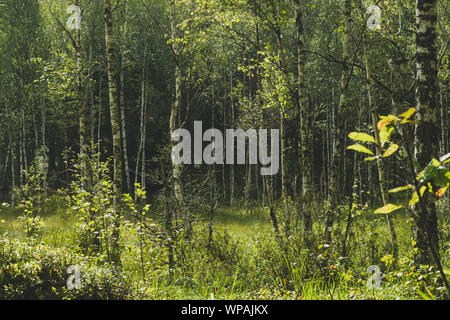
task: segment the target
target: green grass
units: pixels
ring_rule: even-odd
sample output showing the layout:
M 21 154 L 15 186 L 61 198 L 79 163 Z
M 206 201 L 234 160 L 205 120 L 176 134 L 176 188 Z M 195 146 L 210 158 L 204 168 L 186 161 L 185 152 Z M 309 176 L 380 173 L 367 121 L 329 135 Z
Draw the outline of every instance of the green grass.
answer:
M 268 208 L 260 209 L 256 209 L 251 213 L 248 214 L 243 210 L 235 208 L 217 208 L 213 221 L 215 228 L 219 230 L 227 230 L 230 234 L 239 238 L 247 239 L 258 234 L 266 234 L 272 232 L 273 228 L 269 218 Z
M 74 232 L 77 219 L 75 216 L 71 216 L 65 213 L 62 207 L 58 207 L 58 203 L 54 201 L 49 201 L 49 203 L 43 211 L 41 215 L 42 227 L 42 236 L 41 240 L 45 243 L 59 247 L 63 247 L 67 245 L 67 241 Z M 12 208 L 8 208 L 0 210 L 0 235 L 6 233 L 10 236 L 20 239 L 27 237 L 23 231 L 23 224 L 19 217 L 21 214 L 20 210 Z
M 339 263 L 334 257 L 325 265 L 311 274 L 310 268 L 313 264 L 317 264 L 324 252 L 313 250 L 305 255 L 306 259 L 290 260 L 296 259 L 297 252 L 291 246 L 289 259 L 280 251 L 273 237 L 273 229 L 267 209 L 255 209 L 248 213 L 244 209 L 222 207 L 217 209 L 214 216 L 215 239 L 226 258 L 215 252 L 208 253 L 204 247 L 207 232 L 199 231 L 207 225 L 199 225 L 197 229 L 199 238 L 184 249 L 188 260 L 176 269 L 172 277 L 168 275 L 165 246 L 148 241 L 143 252 L 146 275 L 145 280 L 142 275 L 138 237 L 128 228 L 122 228 L 123 249 L 122 258 L 124 269 L 129 275 L 140 290 L 139 298 L 158 299 L 371 299 L 417 299 L 436 298 L 436 295 L 428 292 L 428 283 L 420 290 L 405 276 L 393 281 L 383 280 L 381 290 L 366 290 L 365 281 L 368 276 L 365 271 L 368 266 L 373 264 L 380 265 L 387 274 L 390 270 L 385 268 L 381 258 L 390 252 L 390 237 L 385 217 L 373 214 L 368 211 L 356 217 L 353 221 L 348 247 L 350 263 L 347 270 L 342 269 L 336 276 L 330 277 L 326 271 Z M 63 248 L 73 248 L 76 235 L 77 216 L 67 214 L 60 199 L 52 199 L 41 214 L 43 223 L 41 241 L 49 246 Z M 0 237 L 26 238 L 22 230 L 22 222 L 18 219 L 19 211 L 7 207 L 0 212 Z M 400 246 L 400 253 L 402 257 L 412 250 L 412 220 L 403 213 L 399 213 L 394 219 Z M 444 245 L 442 252 L 444 266 L 448 270 L 448 221 L 444 219 L 443 233 Z M 339 234 L 335 234 L 336 241 L 326 254 L 338 256 L 341 238 Z M 345 230 L 345 217 L 337 220 L 336 229 Z M 314 230 L 321 230 L 323 224 L 318 215 Z M 203 222 L 207 223 L 209 214 L 205 211 L 199 215 Z M 317 245 L 322 240 L 318 236 Z

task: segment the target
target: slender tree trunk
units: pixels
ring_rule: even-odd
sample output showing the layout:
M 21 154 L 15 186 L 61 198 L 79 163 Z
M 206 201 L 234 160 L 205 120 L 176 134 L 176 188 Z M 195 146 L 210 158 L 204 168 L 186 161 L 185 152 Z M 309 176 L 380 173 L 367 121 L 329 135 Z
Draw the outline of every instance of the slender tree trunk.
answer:
M 94 107 L 95 103 L 95 88 L 93 87 L 89 90 L 90 100 L 90 105 L 89 109 L 90 119 L 90 139 L 89 143 L 90 145 L 94 143 L 95 139 L 95 124 L 96 116 Z M 91 81 L 94 82 L 93 72 L 93 45 L 91 40 L 89 47 L 89 60 L 90 70 L 89 72 Z
M 245 208 L 246 212 L 248 212 L 249 206 L 250 185 L 250 169 L 251 167 L 249 163 L 249 155 L 247 152 L 245 159 L 245 174 L 243 183 L 244 185 L 244 194 Z
M 286 153 L 286 144 L 285 121 L 285 115 L 284 117 L 285 112 L 280 107 L 280 128 L 281 150 L 281 198 L 283 202 L 285 211 L 285 229 L 284 231 L 287 239 L 289 236 L 291 224 L 291 216 L 290 211 L 288 205 L 287 182 Z
M 283 202 L 285 211 L 285 229 L 284 231 L 287 239 L 289 236 L 291 224 L 291 213 L 288 206 L 288 201 L 287 186 L 288 182 L 287 177 L 286 145 L 285 128 L 285 111 L 280 105 L 280 128 L 281 150 L 281 198 Z M 285 57 L 283 45 L 282 41 L 281 30 L 277 29 L 275 32 L 277 40 L 278 51 L 278 55 L 281 65 L 281 70 L 286 70 L 287 65 Z M 291 88 L 290 82 L 288 78 L 285 79 L 289 88 Z M 297 101 L 293 98 L 295 107 L 298 105 Z
M 226 166 L 225 162 L 222 166 L 222 186 L 223 198 L 223 202 L 224 204 L 227 198 L 226 181 Z M 222 102 L 223 116 L 223 128 L 224 132 L 225 132 L 227 125 L 226 119 L 227 119 L 227 112 L 226 104 L 223 104 Z
M 23 170 L 24 172 L 23 165 L 23 161 L 22 144 L 22 134 L 20 134 L 19 152 L 19 186 L 21 191 L 23 187 Z
M 143 84 L 144 88 L 143 89 L 143 98 L 142 123 L 142 134 L 141 136 L 142 140 L 141 161 L 141 187 L 145 189 L 146 187 L 146 135 L 147 129 L 146 131 L 147 123 L 146 119 L 147 117 L 147 93 L 148 95 L 147 88 L 147 79 L 144 79 Z
M 210 210 L 208 228 L 208 243 L 207 247 L 209 251 L 212 242 L 213 234 L 213 223 L 215 207 L 216 200 L 215 197 L 215 178 L 214 169 L 215 165 L 213 163 L 212 168 L 209 168 L 208 173 L 210 181 Z
M 398 114 L 399 110 L 398 110 L 401 105 L 400 96 L 401 98 L 402 92 L 399 82 L 400 81 L 399 76 L 401 76 L 400 71 L 400 63 L 402 63 L 394 58 L 396 57 L 392 57 L 389 61 L 390 75 L 391 98 L 392 111 L 389 113 L 394 114 Z
M 381 145 L 380 137 L 379 132 L 377 128 L 377 111 L 373 99 L 371 76 L 370 66 L 368 57 L 370 53 L 367 50 L 365 44 L 363 44 L 364 50 L 364 57 L 366 76 L 366 82 L 368 98 L 368 105 L 371 116 L 372 124 L 373 129 L 375 134 L 377 159 L 376 158 L 377 165 L 379 182 L 379 186 L 383 202 L 383 205 L 387 205 L 389 203 L 389 199 L 387 189 L 387 181 L 385 177 L 385 169 L 381 157 L 383 153 Z M 397 262 L 398 259 L 398 242 L 393 220 L 392 215 L 388 213 L 386 215 L 391 238 L 392 252 L 394 257 Z
M 117 85 L 116 81 L 117 77 L 115 62 L 113 43 L 113 24 L 111 0 L 104 0 L 105 37 L 107 57 L 109 92 L 109 98 L 111 122 L 113 141 L 114 169 L 114 212 L 115 216 L 114 221 L 115 226 L 112 237 L 112 248 L 111 257 L 112 261 L 120 264 L 120 250 L 119 246 L 120 226 L 120 206 L 122 191 L 122 176 L 123 172 L 122 167 L 122 155 L 119 110 L 117 100 Z
M 2 183 L 0 187 L 0 191 L 4 189 L 6 185 L 7 174 L 7 170 L 9 163 L 11 157 L 11 162 L 12 160 L 12 137 L 11 132 L 9 132 L 8 139 L 8 147 L 7 151 L 3 168 L 2 179 Z M 5 102 L 5 108 L 7 104 Z
M 259 181 L 259 170 L 260 170 L 258 165 L 256 163 L 253 167 L 254 171 L 253 173 L 255 178 L 255 184 L 256 194 L 256 198 L 258 202 L 258 204 L 261 200 L 260 188 Z
M 233 72 L 231 69 L 230 74 L 230 89 L 231 109 L 231 121 L 230 126 L 233 130 L 234 128 L 234 124 L 235 120 L 234 109 L 233 88 Z M 235 174 L 234 165 L 230 166 L 230 206 L 233 207 L 234 205 L 234 199 L 235 179 Z
M 34 100 L 33 93 L 32 94 L 32 99 L 31 103 L 32 111 L 32 118 L 34 131 L 35 149 L 35 155 L 37 155 L 37 152 L 39 148 L 39 136 L 37 126 L 36 116 L 34 104 Z
M 26 166 L 27 162 L 26 155 L 25 138 L 26 134 L 25 125 L 25 93 L 24 86 L 23 71 L 21 71 L 21 77 L 20 81 L 21 85 L 21 97 L 20 120 L 20 132 L 19 155 L 19 167 L 20 169 L 19 174 L 20 188 L 22 192 L 23 185 L 24 171 L 27 171 Z
M 208 171 L 208 176 L 210 184 L 210 210 L 208 228 L 208 243 L 207 247 L 209 251 L 212 242 L 213 234 L 213 222 L 216 204 L 216 183 L 215 166 L 214 162 L 211 167 L 210 165 Z M 215 92 L 214 83 L 213 79 L 212 92 L 213 90 L 212 96 L 213 104 L 212 102 L 211 117 L 211 127 L 214 128 L 215 116 L 215 97 L 214 90 Z
M 28 162 L 27 155 L 26 136 L 26 129 L 25 110 L 25 98 L 23 97 L 21 108 L 22 129 L 22 144 L 23 162 L 23 169 L 28 172 Z M 25 94 L 23 79 L 22 81 L 22 85 L 23 95 Z
M 182 77 L 180 55 L 178 47 L 177 39 L 176 22 L 176 0 L 170 0 L 170 15 L 171 35 L 173 56 L 175 64 L 175 97 L 174 102 L 172 106 L 170 118 L 170 136 L 176 129 L 176 121 L 179 111 L 181 107 L 182 100 L 181 91 L 181 85 Z M 183 200 L 181 181 L 182 165 L 173 163 L 172 174 L 174 195 L 177 200 L 180 205 Z
M 76 31 L 74 48 L 75 50 L 77 73 L 76 71 L 76 95 L 78 104 L 79 120 L 80 146 L 80 156 L 82 176 L 82 182 L 86 189 L 91 191 L 90 176 L 90 171 L 88 155 L 88 135 L 86 122 L 87 114 L 87 105 L 83 96 L 83 84 L 82 63 L 82 59 L 81 30 L 77 29 Z M 80 6 L 80 0 L 75 0 L 74 4 L 77 6 Z
M 120 83 L 120 103 L 121 123 L 122 143 L 124 160 L 124 164 L 126 184 L 127 191 L 131 191 L 129 164 L 127 146 L 127 132 L 126 128 L 125 105 L 125 79 L 124 64 L 124 60 L 123 53 L 121 53 L 121 60 Z M 124 27 L 123 40 L 125 43 L 127 32 L 127 27 L 128 5 L 128 0 L 127 0 L 125 4 L 126 7 L 125 12 L 125 20 Z
M 341 157 L 344 140 L 345 118 L 345 114 L 348 107 L 348 90 L 351 74 L 351 69 L 349 64 L 351 57 L 351 46 L 350 42 L 351 36 L 351 26 L 352 22 L 351 15 L 351 9 L 352 7 L 351 0 L 345 0 L 344 9 L 344 28 L 343 51 L 343 68 L 341 78 L 339 108 L 337 112 L 336 143 L 333 153 L 329 189 L 329 199 L 330 207 L 327 213 L 327 216 L 325 224 L 325 238 L 327 242 L 331 242 L 332 228 L 335 219 L 339 198 L 340 189 L 339 186 L 339 175 L 341 171 L 341 167 L 342 161 Z
M 256 100 L 258 108 L 259 114 L 258 124 L 259 128 L 264 128 L 264 112 L 262 106 L 261 96 L 260 92 L 261 86 L 261 77 L 260 70 L 259 66 L 262 59 L 260 51 L 261 47 L 260 42 L 260 37 L 259 24 L 257 21 L 255 24 L 255 37 L 257 54 L 256 59 L 258 62 L 255 69 L 255 88 Z M 260 170 L 259 165 L 255 165 L 255 172 L 257 192 L 258 202 L 261 203 L 262 208 L 264 209 L 265 205 L 264 179 L 265 178 L 260 178 L 259 174 Z M 259 184 L 261 180 L 261 185 Z
M 143 149 L 144 137 L 144 118 L 145 110 L 144 112 L 145 104 L 145 64 L 144 64 L 142 72 L 141 89 L 141 98 L 140 103 L 141 101 L 140 112 L 140 139 L 137 156 L 136 156 L 135 179 L 135 191 L 134 193 L 135 201 L 137 201 L 137 194 L 136 192 L 137 188 L 137 184 L 139 180 L 139 171 L 140 173 L 139 167 L 140 169 L 139 164 L 141 161 L 141 154 Z
M 415 156 L 420 168 L 424 168 L 433 157 L 439 159 L 439 138 L 440 134 L 439 127 L 438 107 L 436 99 L 437 91 L 437 62 L 436 39 L 437 33 L 436 29 L 437 13 L 437 0 L 416 0 L 416 106 L 417 110 L 416 117 L 420 123 L 415 128 Z M 415 234 L 417 246 L 421 253 L 416 257 L 418 263 L 425 264 L 430 264 L 433 260 L 433 248 L 437 256 L 436 259 L 440 259 L 439 254 L 438 227 L 435 204 L 431 197 L 426 197 L 424 206 L 426 207 L 426 214 L 418 208 L 417 213 Z
M 46 135 L 47 117 L 46 112 L 47 114 L 46 107 L 45 98 L 43 93 L 42 92 L 40 97 L 41 107 L 41 133 L 42 145 L 45 149 L 46 147 Z
M 97 135 L 97 150 L 99 157 L 101 153 L 101 135 L 102 115 L 102 103 L 103 105 L 102 96 L 102 78 L 100 75 L 99 80 L 99 103 L 98 116 Z
M 15 146 L 11 136 L 10 137 L 10 142 L 12 143 L 11 160 L 11 172 L 12 186 L 11 197 L 12 207 L 15 207 L 16 182 L 15 175 L 15 158 L 16 160 L 15 153 Z
M 0 188 L 0 190 L 3 190 L 5 187 L 6 183 L 7 169 L 9 164 L 9 160 L 11 156 L 11 137 L 9 137 L 7 153 L 6 154 L 4 165 L 3 167 L 2 180 Z
M 275 234 L 279 239 L 280 235 L 280 234 L 276 212 L 273 201 L 273 188 L 272 183 L 273 177 L 269 176 L 264 176 L 265 183 L 265 187 L 266 197 L 269 209 L 269 215 L 271 219 Z
M 166 238 L 165 244 L 168 251 L 168 264 L 169 278 L 172 278 L 175 265 L 175 254 L 174 245 L 175 233 L 173 220 L 174 220 L 173 202 L 170 200 L 173 196 L 171 188 L 164 188 L 164 202 L 166 213 L 164 219 Z M 171 185 L 170 177 L 164 176 L 165 181 L 165 185 Z M 165 172 L 163 167 L 161 164 L 161 172 Z
M 294 0 L 295 11 L 296 15 L 297 47 L 297 58 L 299 113 L 301 145 L 299 147 L 301 158 L 302 188 L 302 204 L 303 228 L 304 236 L 307 240 L 312 237 L 312 223 L 310 207 L 313 189 L 311 154 L 311 143 L 312 139 L 311 135 L 311 131 L 309 127 L 308 114 L 308 101 L 306 91 L 306 79 L 305 68 L 306 58 L 303 25 L 302 9 L 300 0 Z

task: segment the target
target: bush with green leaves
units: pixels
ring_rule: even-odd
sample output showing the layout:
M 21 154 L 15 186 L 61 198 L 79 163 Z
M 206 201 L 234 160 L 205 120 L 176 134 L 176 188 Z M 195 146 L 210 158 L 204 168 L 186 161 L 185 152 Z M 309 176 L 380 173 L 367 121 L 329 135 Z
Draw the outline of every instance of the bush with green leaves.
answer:
M 23 212 L 18 218 L 23 221 L 24 229 L 25 234 L 29 237 L 39 237 L 41 232 L 42 222 L 41 216 L 40 214 L 43 208 L 45 200 L 45 194 L 43 186 L 42 188 L 42 183 L 45 178 L 35 170 L 34 166 L 32 166 L 24 173 L 25 179 L 25 183 L 22 188 L 20 194 L 18 208 Z
M 40 243 L 7 238 L 0 240 L 0 299 L 120 299 L 133 298 L 137 291 L 133 289 L 132 281 L 116 266 L 100 263 L 96 258 L 80 255 L 66 248 L 54 248 Z M 69 277 L 68 266 L 79 266 L 81 285 L 79 289 L 70 289 L 67 285 Z
M 111 246 L 111 239 L 116 228 L 115 221 L 117 213 L 113 209 L 114 187 L 110 171 L 111 157 L 104 161 L 100 161 L 100 156 L 95 151 L 95 147 L 91 147 L 89 154 L 86 158 L 89 162 L 89 167 L 92 173 L 86 182 L 83 173 L 83 169 L 79 160 L 73 162 L 73 179 L 66 197 L 70 213 L 76 214 L 79 219 L 77 227 L 79 246 L 81 250 L 84 254 L 90 254 L 101 255 L 108 259 L 110 258 Z

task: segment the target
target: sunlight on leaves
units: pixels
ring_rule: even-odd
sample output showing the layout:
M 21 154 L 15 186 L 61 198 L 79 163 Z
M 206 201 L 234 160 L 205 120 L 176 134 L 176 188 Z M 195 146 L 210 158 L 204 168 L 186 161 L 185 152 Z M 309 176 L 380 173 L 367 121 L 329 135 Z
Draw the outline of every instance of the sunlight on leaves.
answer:
M 385 152 L 383 155 L 383 157 L 388 157 L 390 156 L 398 150 L 399 146 L 396 144 L 392 144 Z
M 348 146 L 347 149 L 349 149 L 363 153 L 368 153 L 366 154 L 374 155 L 374 153 L 372 151 L 365 147 L 359 144 L 353 144 L 355 145 Z
M 414 189 L 414 186 L 410 185 L 406 185 L 406 186 L 399 187 L 392 189 L 387 192 L 391 193 L 395 193 L 406 190 L 410 189 Z
M 354 140 L 356 140 L 364 142 L 369 142 L 376 143 L 375 138 L 370 135 L 365 133 L 356 132 L 352 132 L 347 136 L 350 138 Z
M 403 119 L 403 121 L 408 119 L 415 113 L 416 109 L 415 108 L 411 108 L 409 109 L 405 112 L 400 115 Z
M 388 204 L 384 206 L 375 210 L 374 213 L 379 214 L 387 214 L 396 210 L 403 208 L 403 206 L 399 205 L 392 204 Z

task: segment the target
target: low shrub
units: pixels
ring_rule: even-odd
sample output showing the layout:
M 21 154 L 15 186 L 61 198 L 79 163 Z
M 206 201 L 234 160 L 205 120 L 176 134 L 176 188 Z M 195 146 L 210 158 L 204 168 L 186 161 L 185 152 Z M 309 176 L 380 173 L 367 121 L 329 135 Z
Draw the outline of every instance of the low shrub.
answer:
M 121 299 L 132 298 L 134 294 L 133 287 L 130 280 L 116 266 L 109 264 L 103 265 L 99 257 L 86 257 L 70 251 L 66 248 L 54 248 L 37 242 L 16 240 L 17 239 L 0 239 L 0 299 Z M 78 266 L 80 283 L 79 288 L 68 289 L 68 280 L 71 275 L 68 271 L 69 266 Z

